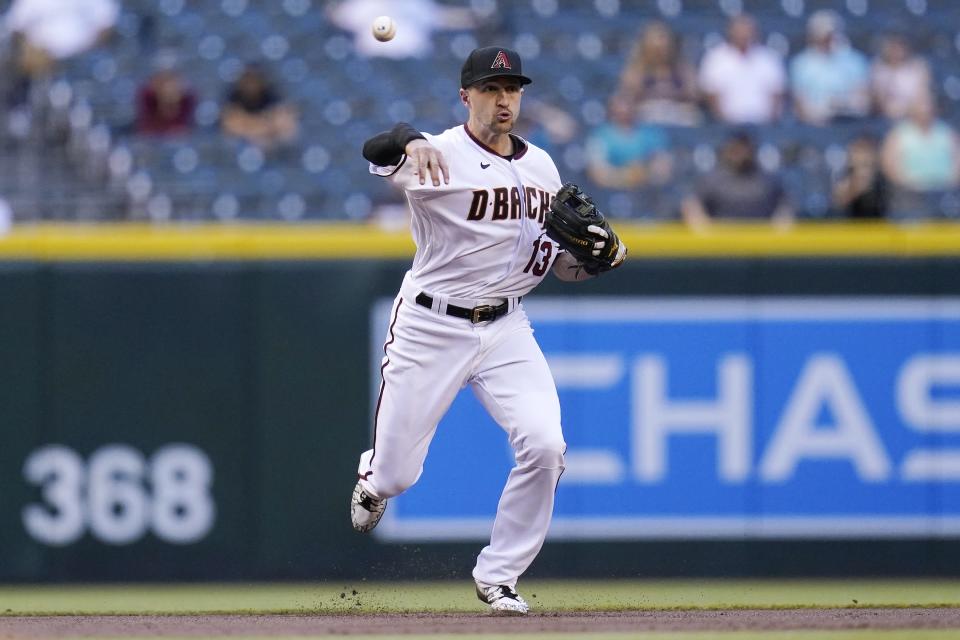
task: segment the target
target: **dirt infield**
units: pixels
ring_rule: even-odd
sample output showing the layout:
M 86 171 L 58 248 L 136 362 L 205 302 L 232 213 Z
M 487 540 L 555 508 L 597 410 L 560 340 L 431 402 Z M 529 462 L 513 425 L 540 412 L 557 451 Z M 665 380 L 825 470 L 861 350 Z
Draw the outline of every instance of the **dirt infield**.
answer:
M 536 613 L 520 618 L 495 617 L 483 614 L 280 615 L 60 616 L 22 616 L 0 617 L 0 638 L 43 638 L 97 636 L 211 636 L 216 637 L 247 636 L 348 635 L 462 633 L 599 632 L 772 630 L 901 629 L 960 629 L 960 608 L 855 608 L 851 609 L 787 609 L 699 610 L 557 613 Z

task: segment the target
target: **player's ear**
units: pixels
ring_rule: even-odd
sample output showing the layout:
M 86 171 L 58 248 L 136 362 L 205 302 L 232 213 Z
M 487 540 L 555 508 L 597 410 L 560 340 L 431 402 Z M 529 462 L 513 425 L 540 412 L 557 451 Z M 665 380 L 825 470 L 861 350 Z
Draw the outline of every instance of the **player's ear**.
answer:
M 466 89 L 461 88 L 459 92 L 461 101 L 464 106 L 469 108 L 469 95 Z

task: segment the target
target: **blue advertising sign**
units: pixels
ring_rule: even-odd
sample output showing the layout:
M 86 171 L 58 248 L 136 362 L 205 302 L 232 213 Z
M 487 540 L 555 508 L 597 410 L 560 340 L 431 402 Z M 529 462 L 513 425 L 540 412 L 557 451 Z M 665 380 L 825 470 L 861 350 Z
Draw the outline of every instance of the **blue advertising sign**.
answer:
M 960 299 L 952 298 L 828 298 L 536 298 L 523 302 L 559 388 L 567 450 L 565 472 L 559 484 L 551 539 L 610 539 L 954 537 L 960 535 Z M 418 484 L 393 501 L 376 533 L 385 541 L 487 539 L 497 502 L 513 460 L 504 433 L 465 389 L 439 426 Z M 372 351 L 375 384 L 379 384 L 380 342 L 390 309 L 386 300 L 372 314 L 376 344 Z

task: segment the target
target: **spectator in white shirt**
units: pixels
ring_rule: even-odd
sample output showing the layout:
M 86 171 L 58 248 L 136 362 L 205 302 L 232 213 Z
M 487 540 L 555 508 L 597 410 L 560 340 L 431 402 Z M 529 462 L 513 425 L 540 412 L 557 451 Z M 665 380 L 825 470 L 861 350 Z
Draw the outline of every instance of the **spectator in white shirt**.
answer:
M 5 28 L 14 35 L 14 45 L 16 53 L 17 71 L 20 76 L 19 98 L 24 99 L 31 80 L 49 77 L 54 71 L 58 61 L 70 58 L 90 49 L 104 40 L 118 18 L 119 7 L 115 0 L 14 0 L 3 20 Z
M 913 53 L 909 44 L 902 35 L 893 34 L 885 38 L 881 47 L 880 55 L 874 60 L 871 69 L 871 92 L 876 110 L 885 117 L 895 121 L 908 116 L 913 106 L 919 101 L 928 99 L 931 94 L 931 74 L 927 62 L 921 57 Z
M 45 60 L 36 60 L 37 64 L 52 65 L 53 61 L 70 58 L 93 47 L 111 30 L 118 16 L 119 8 L 115 0 L 14 0 L 4 20 L 8 29 L 22 38 L 25 46 L 36 56 Z
M 703 58 L 699 72 L 700 86 L 705 95 L 711 112 L 717 120 L 735 124 L 754 124 L 771 122 L 779 118 L 782 108 L 785 86 L 785 75 L 783 61 L 775 51 L 757 42 L 758 35 L 756 21 L 745 13 L 730 19 L 726 41 L 710 49 Z

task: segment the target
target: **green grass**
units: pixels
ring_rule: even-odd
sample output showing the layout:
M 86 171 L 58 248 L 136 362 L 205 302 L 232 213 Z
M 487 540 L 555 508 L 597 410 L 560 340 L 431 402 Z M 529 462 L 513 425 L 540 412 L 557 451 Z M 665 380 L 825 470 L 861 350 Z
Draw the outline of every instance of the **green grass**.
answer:
M 487 634 L 357 635 L 348 636 L 353 640 L 955 640 L 960 639 L 960 630 L 917 630 L 777 631 L 756 631 L 657 632 L 561 633 Z M 333 636 L 229 636 L 243 640 L 328 640 Z M 100 638 L 84 636 L 82 640 L 150 640 L 149 636 L 132 636 L 128 638 L 113 636 Z M 200 640 L 190 636 L 163 636 L 161 640 Z M 71 640 L 67 637 L 60 640 Z
M 525 640 L 701 640 L 717 639 L 722 640 L 957 640 L 960 636 L 960 630 L 851 630 L 849 631 L 789 631 L 719 632 L 672 632 L 602 633 L 592 634 L 550 633 L 514 635 L 490 634 L 438 635 L 424 635 L 419 637 L 431 640 L 517 640 L 521 638 Z M 410 636 L 351 636 L 351 640 L 410 640 Z M 277 637 L 263 640 L 279 640 Z
M 960 636 L 960 631 L 954 630 L 851 630 L 847 631 L 777 631 L 735 632 L 637 632 L 584 634 L 580 633 L 525 633 L 521 635 L 489 634 L 460 634 L 456 635 L 442 634 L 406 635 L 350 635 L 351 640 L 639 640 L 851 640 L 957 640 Z M 328 640 L 330 636 L 231 636 L 245 640 Z M 125 638 L 110 635 L 109 640 L 147 640 L 142 636 Z M 163 640 L 186 640 L 189 636 L 178 637 L 166 636 Z M 100 640 L 85 636 L 84 640 Z
M 459 612 L 483 612 L 483 606 L 475 600 L 470 582 L 359 583 L 146 585 L 0 586 L 0 637 L 3 630 L 3 615 L 82 614 L 286 613 Z M 520 589 L 537 611 L 738 608 L 913 606 L 960 606 L 960 580 L 700 580 L 532 581 L 524 581 Z M 743 631 L 679 632 L 533 633 L 518 635 L 487 634 L 451 635 L 447 634 L 352 636 L 358 640 L 454 640 L 610 640 L 960 640 L 960 629 L 943 630 Z M 242 640 L 255 640 L 253 633 Z
M 483 612 L 483 605 L 476 600 L 470 581 L 387 583 L 371 583 L 360 581 L 305 584 L 264 584 L 0 586 L 0 615 L 46 614 L 225 613 L 466 612 Z M 960 606 L 960 580 L 690 580 L 540 581 L 522 581 L 520 589 L 535 611 L 613 610 L 688 608 L 748 608 L 909 606 Z

